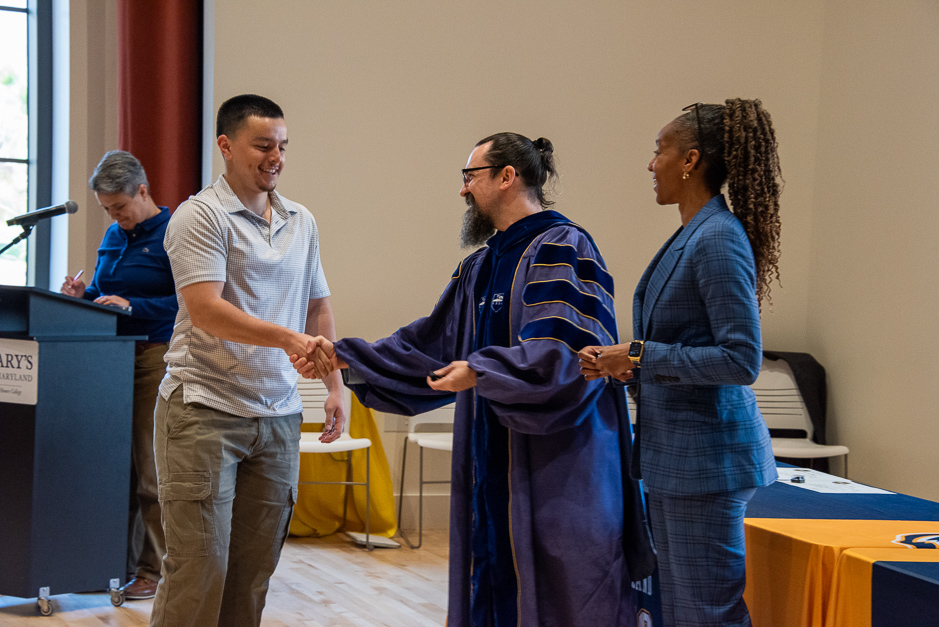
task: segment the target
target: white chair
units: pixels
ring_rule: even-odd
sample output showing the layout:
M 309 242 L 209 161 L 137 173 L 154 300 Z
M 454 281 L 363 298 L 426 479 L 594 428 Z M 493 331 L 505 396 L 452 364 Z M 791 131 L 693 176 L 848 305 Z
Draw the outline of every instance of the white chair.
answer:
M 774 457 L 803 459 L 826 458 L 844 456 L 844 476 L 848 476 L 848 448 L 840 445 L 823 445 L 813 442 L 814 428 L 804 402 L 789 365 L 782 359 L 774 361 L 764 357 L 760 373 L 756 382 L 751 386 L 755 393 L 758 406 L 770 430 L 786 430 L 805 434 L 800 437 L 771 437 Z
M 425 448 L 430 449 L 452 452 L 453 444 L 453 437 L 452 428 L 454 420 L 454 406 L 453 404 L 408 418 L 408 433 L 403 446 L 398 509 L 398 532 L 412 550 L 422 546 L 423 504 L 423 490 L 425 485 L 432 484 L 449 484 L 451 480 L 424 480 L 423 454 Z M 418 531 L 418 541 L 416 545 L 411 543 L 401 526 L 407 451 L 409 443 L 414 443 L 419 447 L 420 453 L 419 476 Z M 423 430 L 433 424 L 438 431 L 427 431 Z M 449 427 L 449 431 L 439 431 L 441 426 Z
M 364 543 L 369 552 L 374 548 L 370 538 L 370 454 L 371 441 L 367 438 L 352 438 L 347 434 L 350 420 L 351 398 L 350 390 L 343 387 L 343 407 L 346 420 L 341 437 L 330 443 L 323 443 L 319 441 L 320 432 L 301 432 L 300 454 L 332 454 L 346 452 L 346 481 L 315 481 L 299 482 L 298 485 L 330 485 L 364 486 L 366 494 L 365 529 Z M 325 423 L 324 403 L 329 393 L 321 380 L 314 380 L 299 378 L 298 387 L 303 404 L 303 423 Z M 366 449 L 366 482 L 352 482 L 351 451 Z M 345 526 L 347 513 L 347 499 L 343 499 L 343 527 Z M 352 539 L 356 541 L 356 537 L 347 532 Z
M 630 422 L 635 425 L 638 412 L 636 404 L 634 399 L 632 395 L 627 391 L 625 393 L 626 397 L 628 410 L 629 412 Z

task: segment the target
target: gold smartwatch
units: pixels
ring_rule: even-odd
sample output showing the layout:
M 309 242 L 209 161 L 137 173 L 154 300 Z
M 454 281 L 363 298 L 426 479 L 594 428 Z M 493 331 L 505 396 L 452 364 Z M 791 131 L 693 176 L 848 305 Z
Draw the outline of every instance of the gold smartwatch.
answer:
M 644 348 L 644 341 L 640 340 L 634 340 L 630 342 L 627 355 L 634 366 L 639 367 Z

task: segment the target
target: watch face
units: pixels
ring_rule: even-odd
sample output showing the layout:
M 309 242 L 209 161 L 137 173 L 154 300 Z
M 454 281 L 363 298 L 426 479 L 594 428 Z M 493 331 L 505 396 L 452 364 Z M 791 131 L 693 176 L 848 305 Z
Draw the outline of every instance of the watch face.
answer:
M 631 342 L 629 347 L 628 356 L 631 357 L 640 357 L 642 350 L 642 344 L 637 342 Z

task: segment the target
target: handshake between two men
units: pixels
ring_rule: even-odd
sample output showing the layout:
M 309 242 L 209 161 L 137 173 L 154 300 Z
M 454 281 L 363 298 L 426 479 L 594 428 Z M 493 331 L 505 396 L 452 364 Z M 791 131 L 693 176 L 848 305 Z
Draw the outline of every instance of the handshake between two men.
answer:
M 291 354 L 289 358 L 294 367 L 301 376 L 308 379 L 323 379 L 336 370 L 349 367 L 336 356 L 334 343 L 322 336 L 315 336 L 312 342 L 308 343 L 306 355 Z
M 310 379 L 322 379 L 339 369 L 345 369 L 350 366 L 336 353 L 335 344 L 323 336 L 317 336 L 307 346 L 308 351 L 306 355 L 292 354 L 289 358 L 294 367 L 301 376 Z M 459 392 L 476 386 L 476 372 L 469 367 L 467 361 L 455 361 L 444 367 L 428 373 L 427 380 L 428 385 L 433 389 L 441 391 Z

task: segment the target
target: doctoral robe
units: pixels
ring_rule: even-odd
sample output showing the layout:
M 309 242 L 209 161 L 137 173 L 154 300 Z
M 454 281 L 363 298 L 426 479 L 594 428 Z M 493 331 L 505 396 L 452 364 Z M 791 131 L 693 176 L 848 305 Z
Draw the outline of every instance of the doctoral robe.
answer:
M 346 381 L 364 405 L 391 413 L 413 415 L 456 401 L 452 467 L 448 626 L 453 627 L 500 625 L 590 627 L 635 624 L 632 582 L 650 574 L 654 564 L 638 485 L 628 478 L 631 432 L 623 389 L 603 380 L 587 382 L 579 371 L 577 351 L 586 345 L 609 345 L 617 342 L 612 279 L 590 235 L 557 212 L 547 211 L 521 219 L 461 262 L 431 314 L 372 344 L 355 338 L 338 341 L 336 352 L 350 367 Z M 427 374 L 456 360 L 467 360 L 478 377 L 474 388 L 455 394 L 432 390 L 426 383 Z

